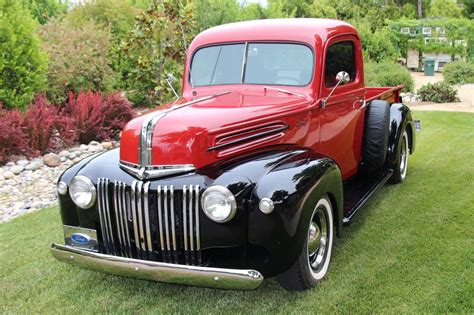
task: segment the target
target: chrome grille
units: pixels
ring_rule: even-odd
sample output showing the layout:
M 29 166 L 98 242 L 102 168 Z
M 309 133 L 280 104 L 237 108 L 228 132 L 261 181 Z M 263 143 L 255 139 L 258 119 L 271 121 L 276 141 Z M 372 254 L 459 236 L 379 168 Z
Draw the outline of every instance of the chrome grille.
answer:
M 99 178 L 97 183 L 99 216 L 102 241 L 102 251 L 106 253 L 119 256 L 173 263 L 201 264 L 201 252 L 199 218 L 199 207 L 200 185 L 186 185 L 176 190 L 174 186 L 160 185 L 154 190 L 150 189 L 151 182 L 133 181 L 131 187 L 120 181 L 111 182 L 108 178 Z

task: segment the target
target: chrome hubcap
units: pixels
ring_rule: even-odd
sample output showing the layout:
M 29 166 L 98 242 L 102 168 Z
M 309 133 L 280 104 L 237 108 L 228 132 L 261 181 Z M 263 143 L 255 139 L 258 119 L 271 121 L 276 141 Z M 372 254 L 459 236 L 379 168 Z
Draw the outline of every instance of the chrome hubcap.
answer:
M 407 153 L 408 155 L 407 148 L 407 141 L 405 135 L 402 139 L 400 154 L 400 166 L 399 164 L 400 170 L 400 174 L 404 175 L 406 171 L 407 163 Z
M 307 246 L 308 248 L 308 256 L 310 265 L 313 270 L 317 271 L 324 261 L 327 252 L 328 236 L 328 219 L 324 207 L 319 207 L 315 212 L 312 219 L 309 227 L 308 242 Z

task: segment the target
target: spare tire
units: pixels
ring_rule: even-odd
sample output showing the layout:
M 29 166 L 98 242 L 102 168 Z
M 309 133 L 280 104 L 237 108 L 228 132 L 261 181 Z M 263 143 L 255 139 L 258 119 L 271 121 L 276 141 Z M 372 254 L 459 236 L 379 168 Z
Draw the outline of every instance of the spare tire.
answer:
M 390 105 L 388 102 L 380 100 L 374 100 L 368 105 L 365 116 L 365 124 L 363 140 L 363 164 L 372 169 L 376 169 L 382 167 L 386 161 L 388 145 L 390 116 Z

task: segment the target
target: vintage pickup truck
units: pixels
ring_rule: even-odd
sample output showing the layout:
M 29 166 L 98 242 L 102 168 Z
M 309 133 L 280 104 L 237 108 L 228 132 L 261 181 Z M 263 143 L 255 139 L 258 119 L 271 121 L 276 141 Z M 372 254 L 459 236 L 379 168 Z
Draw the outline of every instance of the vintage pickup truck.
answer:
M 415 122 L 408 107 L 401 103 L 400 91 L 402 87 L 366 88 L 360 39 L 354 27 L 341 21 L 322 19 L 284 19 L 243 22 L 214 27 L 199 34 L 188 48 L 181 95 L 174 101 L 129 122 L 122 132 L 120 148 L 87 158 L 62 173 L 57 185 L 65 245 L 53 243 L 50 250 L 56 259 L 94 270 L 163 282 L 232 289 L 255 289 L 268 277 L 276 276 L 282 286 L 290 290 L 310 289 L 327 274 L 335 239 L 372 195 L 386 182 L 401 183 L 407 175 L 408 159 L 415 149 Z

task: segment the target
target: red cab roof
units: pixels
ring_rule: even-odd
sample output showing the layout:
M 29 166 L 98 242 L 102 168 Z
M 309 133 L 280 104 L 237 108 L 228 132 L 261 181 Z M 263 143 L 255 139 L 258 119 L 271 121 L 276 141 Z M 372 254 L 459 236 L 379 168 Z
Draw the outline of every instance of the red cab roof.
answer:
M 343 34 L 358 34 L 353 26 L 345 22 L 331 19 L 293 18 L 295 19 L 274 19 L 258 20 L 232 23 L 214 27 L 204 31 L 195 37 L 189 49 L 192 51 L 201 46 L 217 43 L 251 41 L 293 41 L 306 43 L 313 47 L 318 39 L 322 45 L 331 37 Z

